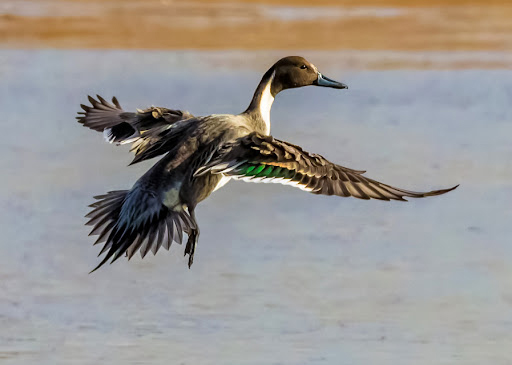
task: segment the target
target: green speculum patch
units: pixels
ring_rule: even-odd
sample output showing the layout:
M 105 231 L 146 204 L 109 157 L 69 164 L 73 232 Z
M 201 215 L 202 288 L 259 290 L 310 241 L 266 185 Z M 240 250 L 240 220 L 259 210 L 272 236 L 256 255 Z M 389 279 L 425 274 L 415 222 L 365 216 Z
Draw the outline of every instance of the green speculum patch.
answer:
M 290 179 L 297 175 L 295 170 L 290 170 L 282 167 L 270 165 L 262 164 L 258 164 L 246 163 L 235 170 L 234 172 L 241 175 L 258 177 L 279 178 Z

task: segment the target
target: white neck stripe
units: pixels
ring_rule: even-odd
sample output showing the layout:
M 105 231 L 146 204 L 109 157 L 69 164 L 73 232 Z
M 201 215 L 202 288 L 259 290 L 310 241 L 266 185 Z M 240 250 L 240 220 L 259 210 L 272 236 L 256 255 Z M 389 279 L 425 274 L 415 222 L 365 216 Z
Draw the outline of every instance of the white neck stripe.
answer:
M 271 86 L 275 75 L 275 71 L 274 71 L 263 91 L 260 100 L 259 108 L 261 117 L 265 123 L 266 129 L 265 133 L 270 135 L 270 112 L 272 104 L 273 104 L 274 98 L 271 92 Z

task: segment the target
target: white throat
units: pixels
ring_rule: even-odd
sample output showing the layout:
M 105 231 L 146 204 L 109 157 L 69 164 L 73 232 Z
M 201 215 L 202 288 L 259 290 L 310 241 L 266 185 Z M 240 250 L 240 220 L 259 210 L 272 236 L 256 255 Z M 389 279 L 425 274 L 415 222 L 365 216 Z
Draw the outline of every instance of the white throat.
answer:
M 265 132 L 267 135 L 270 134 L 270 125 L 271 127 L 270 118 L 270 112 L 274 99 L 271 92 L 271 85 L 275 75 L 275 71 L 274 71 L 263 91 L 261 96 L 259 108 L 260 110 L 260 114 L 265 124 L 266 129 Z

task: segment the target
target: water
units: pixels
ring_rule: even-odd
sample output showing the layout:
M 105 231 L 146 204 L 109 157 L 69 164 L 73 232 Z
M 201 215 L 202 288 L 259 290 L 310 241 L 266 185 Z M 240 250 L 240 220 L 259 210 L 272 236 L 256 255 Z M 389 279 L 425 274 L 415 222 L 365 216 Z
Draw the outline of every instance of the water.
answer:
M 0 246 L 0 364 L 161 364 L 511 364 L 512 318 L 512 244 L 512 174 L 511 113 L 512 83 L 508 70 L 378 71 L 342 69 L 329 62 L 329 53 L 303 53 L 326 75 L 349 84 L 349 90 L 306 88 L 284 92 L 277 97 L 272 114 L 273 134 L 351 168 L 367 169 L 370 177 L 408 189 L 424 190 L 462 184 L 455 192 L 439 197 L 400 203 L 313 196 L 291 187 L 262 184 L 230 183 L 199 206 L 197 214 L 202 233 L 192 270 L 188 270 L 182 247 L 176 245 L 152 258 L 121 260 L 90 275 L 86 274 L 99 262 L 87 227 L 82 226 L 92 195 L 129 187 L 153 162 L 125 168 L 131 158 L 126 147 L 107 146 L 100 135 L 78 125 L 73 118 L 88 94 L 116 95 L 127 110 L 154 105 L 184 108 L 198 115 L 223 112 L 239 112 L 245 108 L 262 73 L 274 60 L 265 53 L 84 51 L 0 51 L 0 107 L 2 114 L 0 219 L 2 231 Z M 243 58 L 265 60 L 244 67 Z

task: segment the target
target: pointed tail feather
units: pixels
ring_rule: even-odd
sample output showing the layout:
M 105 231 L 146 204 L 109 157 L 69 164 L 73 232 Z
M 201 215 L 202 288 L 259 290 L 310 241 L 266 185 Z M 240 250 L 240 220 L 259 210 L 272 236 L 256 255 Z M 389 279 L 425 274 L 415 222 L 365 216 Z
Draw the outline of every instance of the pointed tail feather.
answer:
M 100 254 L 107 253 L 102 260 L 91 272 L 95 271 L 109 260 L 113 262 L 125 254 L 129 259 L 139 250 L 142 258 L 151 250 L 155 255 L 162 246 L 169 251 L 172 241 L 182 244 L 183 232 L 188 233 L 197 227 L 186 211 L 174 211 L 163 205 L 155 195 L 147 191 L 135 187 L 130 191 L 113 191 L 103 195 L 95 197 L 98 201 L 90 205 L 94 209 L 85 216 L 90 219 L 85 225 L 92 225 L 93 229 L 90 234 L 99 236 L 94 244 L 105 242 Z

